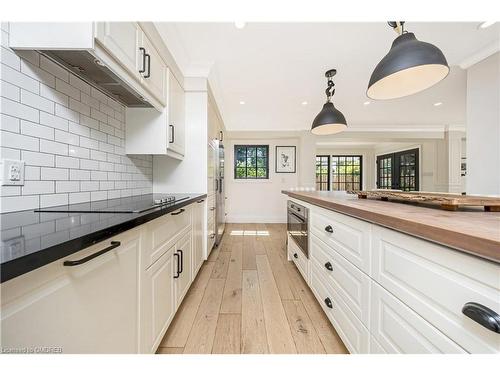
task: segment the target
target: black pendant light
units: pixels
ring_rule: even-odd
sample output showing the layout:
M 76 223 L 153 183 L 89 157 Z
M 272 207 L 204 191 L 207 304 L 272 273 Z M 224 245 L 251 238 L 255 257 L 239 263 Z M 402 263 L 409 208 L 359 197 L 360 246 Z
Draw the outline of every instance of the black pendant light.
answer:
M 336 109 L 331 101 L 331 99 L 335 92 L 334 85 L 332 78 L 336 73 L 336 69 L 330 69 L 325 74 L 328 80 L 328 86 L 325 92 L 327 97 L 327 101 L 320 112 L 315 118 L 312 124 L 311 133 L 318 135 L 326 135 L 338 133 L 345 130 L 347 128 L 347 124 L 344 115 Z
M 413 33 L 404 31 L 403 26 L 404 22 L 390 22 L 388 24 L 401 34 L 394 41 L 389 52 L 378 64 L 372 74 L 368 85 L 367 96 L 373 99 L 393 99 L 411 95 L 424 90 L 434 85 L 444 79 L 449 74 L 449 67 L 446 59 L 441 50 L 432 44 L 417 40 Z

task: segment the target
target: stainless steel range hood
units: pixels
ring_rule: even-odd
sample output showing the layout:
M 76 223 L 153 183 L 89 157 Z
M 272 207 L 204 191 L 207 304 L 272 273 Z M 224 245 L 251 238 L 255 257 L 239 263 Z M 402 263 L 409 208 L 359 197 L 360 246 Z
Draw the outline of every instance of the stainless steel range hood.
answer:
M 99 64 L 99 62 L 93 54 L 85 50 L 45 50 L 40 52 L 55 62 L 63 66 L 88 83 L 128 107 L 153 107 L 143 97 L 122 80 L 107 67 Z

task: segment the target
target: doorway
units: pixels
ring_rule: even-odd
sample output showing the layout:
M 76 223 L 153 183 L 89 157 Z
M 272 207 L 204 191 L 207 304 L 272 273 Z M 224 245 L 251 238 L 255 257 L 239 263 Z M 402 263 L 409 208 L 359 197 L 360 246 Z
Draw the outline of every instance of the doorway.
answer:
M 419 148 L 392 153 L 377 156 L 377 188 L 382 189 L 394 189 L 406 191 L 419 191 Z

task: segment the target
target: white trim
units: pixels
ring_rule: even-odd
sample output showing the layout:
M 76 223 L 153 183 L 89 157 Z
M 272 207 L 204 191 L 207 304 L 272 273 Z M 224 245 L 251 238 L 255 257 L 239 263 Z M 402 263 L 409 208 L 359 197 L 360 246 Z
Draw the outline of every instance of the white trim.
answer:
M 461 69 L 467 69 L 472 66 L 494 54 L 500 51 L 500 43 L 497 41 L 495 41 L 463 60 L 459 65 Z

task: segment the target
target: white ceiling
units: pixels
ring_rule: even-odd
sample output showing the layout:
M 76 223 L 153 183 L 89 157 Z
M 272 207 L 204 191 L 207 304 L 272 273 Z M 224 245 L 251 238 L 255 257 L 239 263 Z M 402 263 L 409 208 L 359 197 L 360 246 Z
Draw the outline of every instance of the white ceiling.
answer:
M 435 44 L 442 50 L 452 68 L 449 76 L 437 85 L 423 92 L 406 98 L 375 102 L 365 105 L 367 84 L 372 70 L 389 49 L 396 34 L 385 22 L 371 23 L 250 23 L 238 30 L 232 23 L 157 23 L 158 29 L 185 76 L 208 76 L 226 127 L 231 131 L 274 130 L 307 130 L 325 100 L 324 90 L 326 85 L 324 72 L 331 68 L 336 68 L 334 105 L 344 113 L 350 127 L 373 125 L 402 125 L 410 128 L 422 125 L 463 125 L 465 121 L 466 72 L 457 65 L 487 50 L 498 50 L 500 30 L 498 23 L 486 29 L 478 29 L 478 23 L 426 23 L 406 22 L 406 29 L 415 33 L 418 39 Z M 442 106 L 434 107 L 434 102 L 442 102 Z

